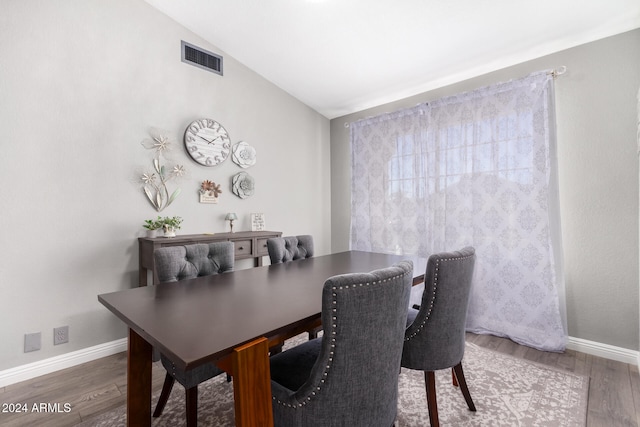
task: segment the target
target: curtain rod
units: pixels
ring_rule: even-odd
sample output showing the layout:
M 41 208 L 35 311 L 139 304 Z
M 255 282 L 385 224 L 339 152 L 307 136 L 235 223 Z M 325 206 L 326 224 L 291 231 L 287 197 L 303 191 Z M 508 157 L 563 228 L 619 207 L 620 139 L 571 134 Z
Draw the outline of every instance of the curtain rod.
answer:
M 553 69 L 546 72 L 554 78 L 554 79 L 566 73 L 567 71 L 567 67 L 563 65 L 556 69 Z M 345 129 L 350 127 L 350 123 L 345 121 L 344 125 Z M 639 142 L 639 154 L 640 152 L 640 140 Z

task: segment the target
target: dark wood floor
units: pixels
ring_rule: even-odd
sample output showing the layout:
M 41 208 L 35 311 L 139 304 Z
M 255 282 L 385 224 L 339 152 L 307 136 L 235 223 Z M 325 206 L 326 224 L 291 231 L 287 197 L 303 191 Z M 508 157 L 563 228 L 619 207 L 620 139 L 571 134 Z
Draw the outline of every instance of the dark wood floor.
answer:
M 4 427 L 19 426 L 45 426 L 50 427 L 73 426 L 90 417 L 124 404 L 126 393 L 126 353 L 115 355 L 16 384 L 0 389 L 1 410 L 6 410 L 9 404 L 27 404 L 28 413 L 12 413 L 0 412 L 0 425 Z M 491 336 L 467 334 L 467 341 L 520 358 L 590 376 L 590 384 L 587 426 L 594 427 L 640 426 L 640 378 L 637 367 L 569 350 L 562 354 L 542 352 L 516 344 L 509 340 Z M 59 404 L 59 413 L 38 413 L 32 411 L 34 403 Z M 154 392 L 160 390 L 164 376 L 164 370 L 157 362 L 154 366 Z M 65 412 L 64 403 L 71 404 L 71 412 Z

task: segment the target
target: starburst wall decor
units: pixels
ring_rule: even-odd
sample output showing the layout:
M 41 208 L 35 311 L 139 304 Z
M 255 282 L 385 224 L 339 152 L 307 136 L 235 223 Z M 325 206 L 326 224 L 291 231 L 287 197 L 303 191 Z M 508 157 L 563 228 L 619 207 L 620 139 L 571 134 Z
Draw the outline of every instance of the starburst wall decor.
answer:
M 181 165 L 175 165 L 171 167 L 167 167 L 161 163 L 161 157 L 166 157 L 166 153 L 170 151 L 172 143 L 169 139 L 165 132 L 157 129 L 150 130 L 151 138 L 144 139 L 141 143 L 146 149 L 155 151 L 152 161 L 153 171 L 145 170 L 140 177 L 140 181 L 143 186 L 143 190 L 150 203 L 159 212 L 170 205 L 177 197 L 180 193 L 181 189 L 177 188 L 169 195 L 168 183 L 172 180 L 176 180 L 182 177 L 186 174 L 185 168 Z

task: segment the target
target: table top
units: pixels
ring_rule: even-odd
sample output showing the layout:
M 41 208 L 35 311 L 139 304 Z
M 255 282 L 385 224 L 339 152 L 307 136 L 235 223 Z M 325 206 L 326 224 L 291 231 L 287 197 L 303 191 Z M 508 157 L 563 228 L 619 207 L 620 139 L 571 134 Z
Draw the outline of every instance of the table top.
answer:
M 168 357 L 180 367 L 187 368 L 222 358 L 239 345 L 261 336 L 271 336 L 319 317 L 321 312 L 323 285 L 326 279 L 334 275 L 355 272 L 365 272 L 390 266 L 400 261 L 408 259 L 414 261 L 414 277 L 423 274 L 426 261 L 417 261 L 411 257 L 358 251 L 349 251 L 330 255 L 321 256 L 285 263 L 253 268 L 200 278 L 143 287 L 99 295 L 97 299 L 138 334 Z

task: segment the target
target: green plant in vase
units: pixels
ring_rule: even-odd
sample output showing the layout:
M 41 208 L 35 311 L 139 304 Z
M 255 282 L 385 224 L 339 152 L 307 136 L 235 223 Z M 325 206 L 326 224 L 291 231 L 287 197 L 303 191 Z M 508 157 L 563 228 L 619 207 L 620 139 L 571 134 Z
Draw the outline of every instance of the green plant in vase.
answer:
M 159 215 L 156 220 L 152 219 L 145 220 L 143 226 L 147 231 L 147 237 L 153 238 L 157 237 L 157 234 L 158 230 L 163 228 L 162 218 Z
M 183 220 L 180 216 L 175 216 L 173 217 L 165 217 L 160 220 L 162 228 L 164 232 L 164 237 L 175 237 L 176 234 L 175 231 L 181 228 L 181 224 Z

